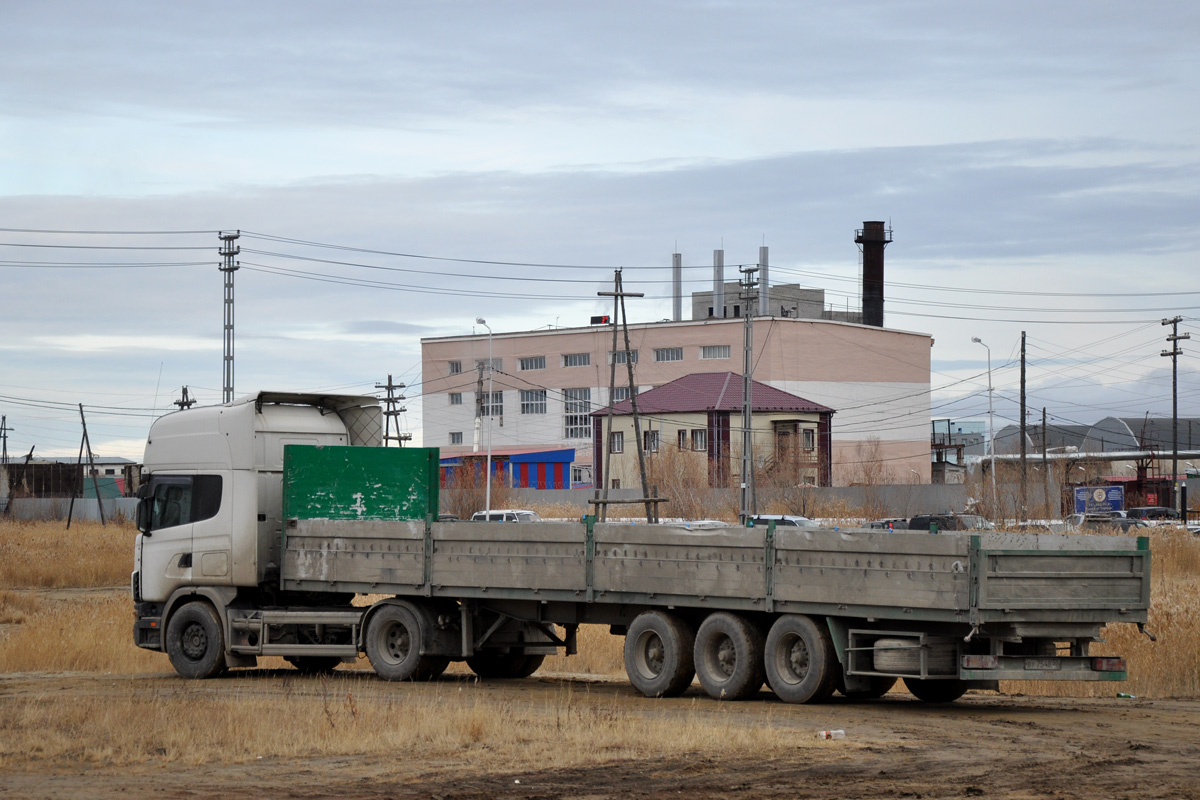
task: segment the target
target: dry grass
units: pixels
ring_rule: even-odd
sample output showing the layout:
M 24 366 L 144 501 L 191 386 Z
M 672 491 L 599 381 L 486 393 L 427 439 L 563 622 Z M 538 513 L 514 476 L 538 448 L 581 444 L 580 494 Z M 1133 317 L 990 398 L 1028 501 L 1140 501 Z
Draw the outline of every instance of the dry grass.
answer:
M 171 669 L 165 655 L 141 649 L 134 645 L 132 633 L 133 619 L 132 602 L 128 594 L 108 593 L 81 593 L 69 599 L 59 600 L 21 596 L 16 593 L 4 593 L 19 598 L 10 605 L 0 596 L 0 614 L 7 615 L 7 608 L 20 609 L 26 618 L 0 641 L 0 672 L 49 671 L 79 671 L 121 674 L 160 672 Z
M 403 752 L 407 760 L 465 760 L 487 769 L 503 769 L 519 763 L 548 764 L 564 767 L 598 764 L 617 759 L 677 757 L 696 754 L 728 757 L 785 751 L 820 744 L 778 725 L 769 709 L 748 725 L 728 725 L 706 713 L 689 715 L 682 724 L 639 709 L 614 707 L 610 701 L 566 686 L 543 702 L 514 703 L 492 695 L 484 685 L 447 683 L 379 694 L 360 680 L 308 680 L 287 686 L 283 696 L 264 697 L 253 691 L 243 696 L 212 697 L 175 684 L 133 682 L 124 696 L 19 697 L 0 705 L 0 769 L 30 768 L 31 760 L 98 765 L 243 763 L 265 758 L 297 759 L 316 756 L 388 757 Z
M 608 625 L 581 625 L 578 631 L 578 653 L 573 656 L 558 655 L 546 657 L 542 671 L 587 675 L 606 676 L 623 676 L 625 672 L 623 650 L 625 637 L 611 635 Z
M 128 584 L 134 557 L 133 545 L 137 530 L 129 522 L 113 523 L 103 526 L 96 522 L 73 522 L 70 530 L 66 529 L 64 522 L 24 522 L 2 521 L 0 525 L 0 588 L 43 588 L 111 586 Z

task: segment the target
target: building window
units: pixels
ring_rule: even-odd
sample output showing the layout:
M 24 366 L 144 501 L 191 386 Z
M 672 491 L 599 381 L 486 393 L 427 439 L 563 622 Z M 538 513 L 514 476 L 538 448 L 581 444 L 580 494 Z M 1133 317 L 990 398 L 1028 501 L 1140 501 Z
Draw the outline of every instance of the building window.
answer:
M 656 430 L 647 430 L 643 432 L 643 448 L 645 452 L 655 453 L 659 451 L 660 435 L 660 431 Z
M 489 399 L 489 392 L 482 392 L 481 411 L 481 415 L 486 417 L 503 415 L 503 391 L 491 393 Z
M 687 449 L 688 435 L 688 431 L 685 429 L 678 429 L 678 448 L 680 451 Z
M 450 405 L 462 405 L 462 393 L 457 392 L 455 393 L 449 393 L 449 401 Z
M 630 391 L 628 387 L 614 387 L 612 399 L 613 404 L 629 399 L 630 395 Z
M 621 489 L 621 483 L 620 479 L 615 479 L 615 478 L 611 480 L 611 489 Z
M 735 304 L 733 307 L 733 317 L 738 318 L 740 317 L 740 305 Z
M 463 432 L 450 432 L 450 445 L 461 445 L 463 442 Z
M 448 370 L 449 374 L 460 374 L 462 371 L 462 362 L 458 360 L 452 360 L 448 362 Z
M 521 371 L 542 370 L 546 368 L 546 360 L 544 355 L 540 356 L 523 357 L 519 359 L 519 368 Z
M 730 358 L 730 353 L 731 349 L 729 345 L 714 345 L 710 346 L 701 346 L 701 360 L 726 359 Z
M 609 453 L 623 453 L 623 442 L 624 440 L 623 431 L 614 431 L 610 433 L 609 446 Z
M 590 388 L 585 388 L 564 389 L 565 430 L 564 434 L 566 439 L 585 439 L 591 437 L 590 402 Z
M 567 367 L 590 366 L 590 353 L 576 353 L 572 354 L 563 354 L 563 366 Z
M 493 371 L 499 372 L 503 372 L 503 358 L 491 358 L 491 367 Z M 476 359 L 476 366 L 477 370 L 481 367 L 486 370 L 488 366 L 489 359 Z
M 695 451 L 707 451 L 707 429 L 693 429 L 691 432 L 691 449 Z
M 672 348 L 654 348 L 654 362 L 666 362 L 683 361 L 683 347 L 674 347 Z
M 635 364 L 638 363 L 638 350 L 621 350 L 609 353 L 609 364 L 627 364 L 627 359 Z
M 520 395 L 521 409 L 520 414 L 545 414 L 547 393 L 543 388 L 536 390 L 521 390 Z
M 573 484 L 577 484 L 584 483 L 584 473 L 582 467 L 572 466 L 571 471 L 571 479 Z
M 811 429 L 805 429 L 803 432 L 803 450 L 810 451 L 814 450 L 815 444 L 815 432 Z

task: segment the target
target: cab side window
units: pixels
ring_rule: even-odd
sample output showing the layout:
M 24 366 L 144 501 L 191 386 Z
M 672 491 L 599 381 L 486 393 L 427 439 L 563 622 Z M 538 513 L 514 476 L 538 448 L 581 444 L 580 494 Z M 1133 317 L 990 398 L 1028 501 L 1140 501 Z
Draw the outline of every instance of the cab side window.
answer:
M 158 530 L 200 521 L 214 517 L 219 512 L 222 486 L 222 477 L 217 475 L 198 475 L 194 476 L 165 476 L 154 481 L 152 493 L 153 503 L 150 530 Z

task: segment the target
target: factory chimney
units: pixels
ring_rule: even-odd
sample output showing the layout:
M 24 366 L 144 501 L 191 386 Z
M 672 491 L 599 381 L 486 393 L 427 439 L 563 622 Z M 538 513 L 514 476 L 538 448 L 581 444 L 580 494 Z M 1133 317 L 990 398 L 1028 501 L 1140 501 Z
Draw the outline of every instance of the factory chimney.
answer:
M 719 318 L 725 318 L 724 271 L 724 250 L 713 250 L 713 316 Z
M 856 231 L 855 242 L 861 246 L 863 268 L 862 279 L 862 306 L 863 324 L 882 328 L 884 324 L 884 249 L 892 240 L 892 231 L 881 221 L 864 221 L 862 229 Z
M 682 321 L 682 257 L 680 253 L 674 253 L 672 257 L 672 273 L 673 321 L 677 322 Z
M 756 313 L 760 316 L 770 316 L 771 312 L 769 288 L 769 247 L 760 245 L 759 252 L 759 273 L 758 277 L 759 287 L 758 309 Z

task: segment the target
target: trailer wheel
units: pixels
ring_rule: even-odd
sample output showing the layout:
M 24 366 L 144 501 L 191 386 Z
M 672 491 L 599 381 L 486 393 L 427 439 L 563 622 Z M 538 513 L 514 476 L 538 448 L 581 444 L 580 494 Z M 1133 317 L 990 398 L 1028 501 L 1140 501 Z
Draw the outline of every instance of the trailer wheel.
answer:
M 707 617 L 697 631 L 695 647 L 695 665 L 697 676 L 706 693 L 717 700 L 742 700 L 754 695 L 762 686 L 765 678 L 763 658 L 764 644 L 762 635 L 758 628 L 741 616 L 719 611 Z
M 301 673 L 306 675 L 327 674 L 333 672 L 341 662 L 341 658 L 336 656 L 289 656 L 285 660 Z
M 540 667 L 544 660 L 544 655 L 528 655 L 518 652 L 504 654 L 490 653 L 480 654 L 466 659 L 468 667 L 481 679 L 500 679 L 529 677 Z
M 966 682 L 958 679 L 932 680 L 924 680 L 912 678 L 904 678 L 906 688 L 915 698 L 927 703 L 948 703 L 953 702 L 962 696 L 968 689 Z
M 445 658 L 420 654 L 422 638 L 421 622 L 413 610 L 403 605 L 388 604 L 383 606 L 371 616 L 365 635 L 365 648 L 369 661 L 379 677 L 389 681 L 428 680 L 439 675 L 446 665 L 441 663 Z
M 167 628 L 167 651 L 172 665 L 179 675 L 187 678 L 202 679 L 213 677 L 222 672 L 225 666 L 223 627 L 214 609 L 206 602 L 192 601 L 179 608 L 171 618 Z
M 631 623 L 625 636 L 624 657 L 626 671 L 631 684 L 641 694 L 648 697 L 671 697 L 681 695 L 691 683 L 695 675 L 693 650 L 695 638 L 691 628 L 687 623 L 673 614 L 657 611 L 649 611 L 641 614 Z
M 767 636 L 765 647 L 765 665 L 767 680 L 771 688 L 781 700 L 791 703 L 820 703 L 826 701 L 835 689 L 839 667 L 829 630 L 805 615 L 783 615 L 774 623 Z

